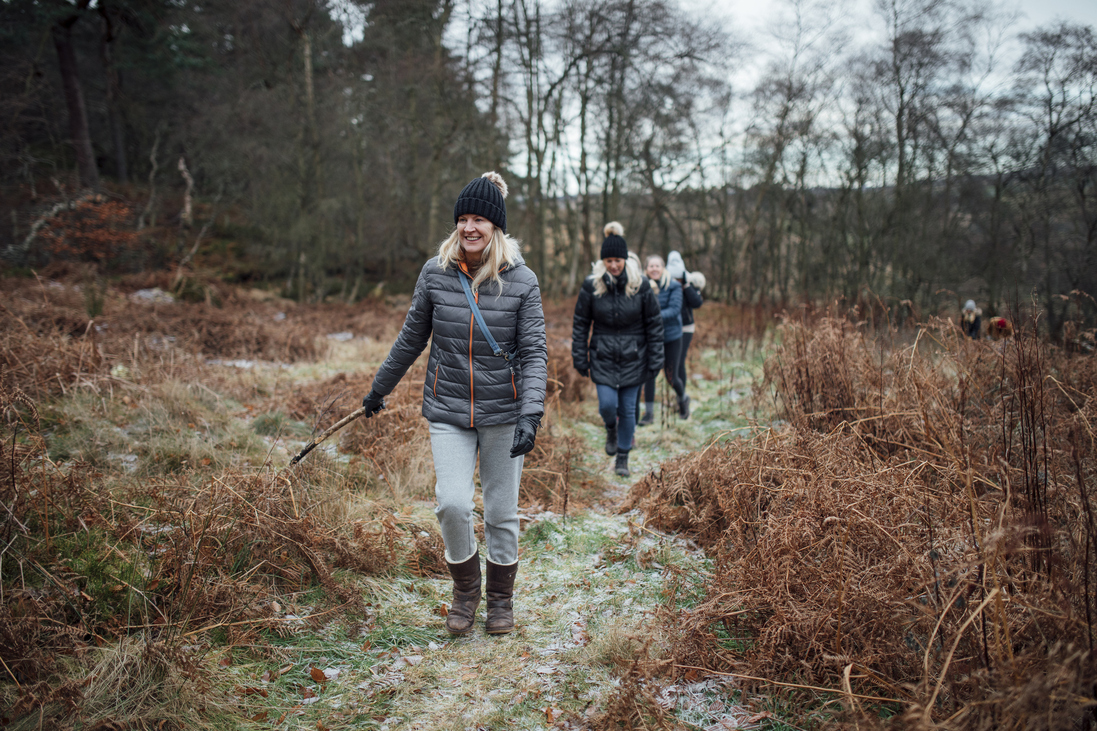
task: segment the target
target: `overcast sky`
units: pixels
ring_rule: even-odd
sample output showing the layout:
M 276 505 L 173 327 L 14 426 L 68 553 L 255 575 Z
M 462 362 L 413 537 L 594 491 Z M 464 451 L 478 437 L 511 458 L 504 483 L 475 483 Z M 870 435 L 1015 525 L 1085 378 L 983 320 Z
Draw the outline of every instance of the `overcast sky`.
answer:
M 1032 25 L 1043 25 L 1059 18 L 1078 22 L 1097 27 L 1097 3 L 1092 0 L 1023 0 L 1018 7 L 1027 17 L 1028 23 Z
M 1002 6 L 1015 8 L 1021 15 L 1017 28 L 1019 32 L 1050 23 L 1058 19 L 1078 22 L 1097 27 L 1097 0 L 1007 0 Z M 732 27 L 737 26 L 748 34 L 762 29 L 768 19 L 784 4 L 778 0 L 680 0 L 683 7 L 702 13 L 732 20 Z M 844 0 L 854 7 L 862 7 L 866 13 L 871 6 L 871 0 Z

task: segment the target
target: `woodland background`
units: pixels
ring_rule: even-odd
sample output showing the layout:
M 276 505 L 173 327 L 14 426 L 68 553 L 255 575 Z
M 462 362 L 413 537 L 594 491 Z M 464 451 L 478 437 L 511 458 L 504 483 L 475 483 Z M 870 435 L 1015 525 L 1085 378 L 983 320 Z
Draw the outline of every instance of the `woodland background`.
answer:
M 849 26 L 838 3 L 791 2 L 767 44 L 668 0 L 426 1 L 0 0 L 0 415 L 0 710 L 0 724 L 12 729 L 213 729 L 271 727 L 502 727 L 518 715 L 534 729 L 684 729 L 668 693 L 716 677 L 735 680 L 712 705 L 743 704 L 757 728 L 1093 730 L 1097 705 L 1097 407 L 1096 52 L 1093 29 L 1069 23 L 1018 34 L 1004 5 L 901 0 L 876 4 L 875 35 Z M 456 191 L 488 168 L 502 171 L 511 186 L 507 219 L 544 287 L 551 375 L 546 420 L 524 470 L 523 578 L 541 566 L 570 579 L 523 583 L 521 641 L 451 643 L 439 627 L 449 590 L 434 520 L 428 427 L 418 413 L 422 369 L 409 372 L 379 418 L 358 421 L 291 470 L 288 455 L 359 402 L 404 318 L 412 277 L 446 232 Z M 591 384 L 570 367 L 572 298 L 611 218 L 624 222 L 630 247 L 642 255 L 677 249 L 710 280 L 690 359 L 691 419 L 669 417 L 670 391 L 662 388 L 659 423 L 640 431 L 633 484 L 611 483 Z M 954 316 L 966 298 L 1018 320 L 1013 339 L 974 341 L 960 334 Z M 550 675 L 523 640 L 571 643 Z M 470 719 L 466 691 L 450 693 L 454 661 L 485 702 Z
M 26 270 L 73 258 L 109 270 L 153 270 L 201 261 L 229 281 L 262 283 L 300 301 L 355 300 L 378 287 L 402 291 L 447 230 L 450 204 L 466 180 L 488 169 L 502 170 L 510 184 L 509 222 L 549 295 L 571 295 L 595 256 L 605 221 L 622 220 L 631 247 L 643 255 L 677 249 L 711 281 L 709 296 L 736 303 L 784 306 L 843 298 L 868 312 L 885 306 L 899 320 L 953 312 L 971 296 L 991 315 L 1037 308 L 1052 338 L 1061 339 L 1064 322 L 1094 323 L 1097 309 L 1082 293 L 1097 293 L 1097 45 L 1092 28 L 1067 22 L 1021 34 L 1006 4 L 963 0 L 891 0 L 878 2 L 871 22 L 879 34 L 854 34 L 840 4 L 790 0 L 766 44 L 753 44 L 715 15 L 699 17 L 671 0 L 242 0 L 230 3 L 183 0 L 6 0 L 0 3 L 0 198 L 11 219 L 0 227 L 0 253 L 5 264 Z

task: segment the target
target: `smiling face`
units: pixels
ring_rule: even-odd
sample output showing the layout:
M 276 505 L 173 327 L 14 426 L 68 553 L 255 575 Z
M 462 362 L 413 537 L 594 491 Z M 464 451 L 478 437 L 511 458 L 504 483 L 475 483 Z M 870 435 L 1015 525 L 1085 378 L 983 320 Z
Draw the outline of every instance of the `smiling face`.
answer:
M 619 276 L 625 267 L 626 259 L 614 257 L 612 258 L 606 258 L 602 260 L 609 274 L 614 277 Z
M 457 221 L 457 227 L 460 245 L 465 261 L 471 264 L 479 264 L 483 253 L 491 241 L 494 234 L 495 226 L 487 219 L 481 216 L 473 214 L 462 214 Z
M 664 262 L 662 258 L 658 256 L 653 256 L 648 258 L 645 272 L 648 277 L 653 280 L 660 280 L 663 274 L 664 268 Z

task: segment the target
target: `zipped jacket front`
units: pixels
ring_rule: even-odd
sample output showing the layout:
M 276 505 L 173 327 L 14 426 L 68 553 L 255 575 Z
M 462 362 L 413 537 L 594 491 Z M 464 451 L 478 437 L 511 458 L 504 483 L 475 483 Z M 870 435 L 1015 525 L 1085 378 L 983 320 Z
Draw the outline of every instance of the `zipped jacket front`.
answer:
M 547 350 L 543 309 L 536 275 L 526 266 L 520 256 L 516 264 L 501 271 L 502 286 L 490 279 L 481 284 L 477 296 L 478 306 L 493 337 L 505 353 L 517 352 L 510 362 L 494 354 L 477 325 L 458 276 L 466 276 L 454 265 L 443 270 L 436 256 L 422 267 L 405 322 L 390 352 L 375 377 L 372 388 L 380 395 L 388 395 L 430 342 L 422 412 L 428 420 L 467 428 L 515 423 L 520 415 L 542 415 L 547 383 Z
M 595 295 L 593 275 L 584 280 L 577 299 L 573 319 L 572 350 L 573 366 L 578 370 L 588 370 L 593 383 L 619 388 L 639 384 L 645 381 L 649 373 L 661 370 L 664 364 L 663 323 L 657 297 L 645 278 L 637 293 L 626 295 L 627 277 L 624 272 L 618 277 L 603 275 L 607 290 L 602 296 Z
M 661 288 L 658 293 L 658 299 L 662 317 L 664 342 L 670 342 L 681 338 L 683 321 L 682 315 L 683 303 L 683 292 L 682 287 L 676 280 L 670 279 L 665 287 Z

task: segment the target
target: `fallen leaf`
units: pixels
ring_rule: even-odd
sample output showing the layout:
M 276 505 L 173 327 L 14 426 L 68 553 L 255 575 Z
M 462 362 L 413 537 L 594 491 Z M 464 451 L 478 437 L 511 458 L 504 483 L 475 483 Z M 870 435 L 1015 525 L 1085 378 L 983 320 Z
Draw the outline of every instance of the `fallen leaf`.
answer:
M 260 722 L 265 721 L 268 716 L 268 711 L 262 711 L 252 716 L 250 720 L 253 722 Z
M 448 617 L 449 609 L 447 605 L 443 603 L 436 608 L 435 613 L 444 618 Z
M 327 682 L 328 678 L 323 670 L 315 666 L 311 666 L 309 671 L 311 677 L 314 681 L 322 683 Z
M 231 666 L 232 662 L 230 656 L 224 656 L 218 663 L 220 667 L 227 667 Z
M 371 644 L 369 641 L 365 641 L 362 646 L 361 648 L 363 652 L 369 652 L 371 648 Z
M 269 695 L 267 690 L 262 688 L 248 687 L 237 686 L 236 690 L 240 695 L 246 696 L 256 694 L 260 695 L 263 697 L 268 697 Z
M 307 700 L 312 699 L 317 697 L 316 693 L 313 692 L 311 688 L 305 687 L 302 693 L 302 698 L 307 701 Z
M 286 674 L 295 665 L 292 663 L 285 665 L 278 669 L 278 675 L 281 676 Z
M 408 665 L 415 666 L 419 665 L 423 659 L 423 655 L 408 655 L 403 657 L 403 659 Z
M 551 707 L 545 708 L 546 718 L 549 723 L 553 723 L 557 720 L 563 715 L 563 710 Z
M 471 680 L 478 677 L 478 673 L 467 673 L 459 677 L 463 681 Z

